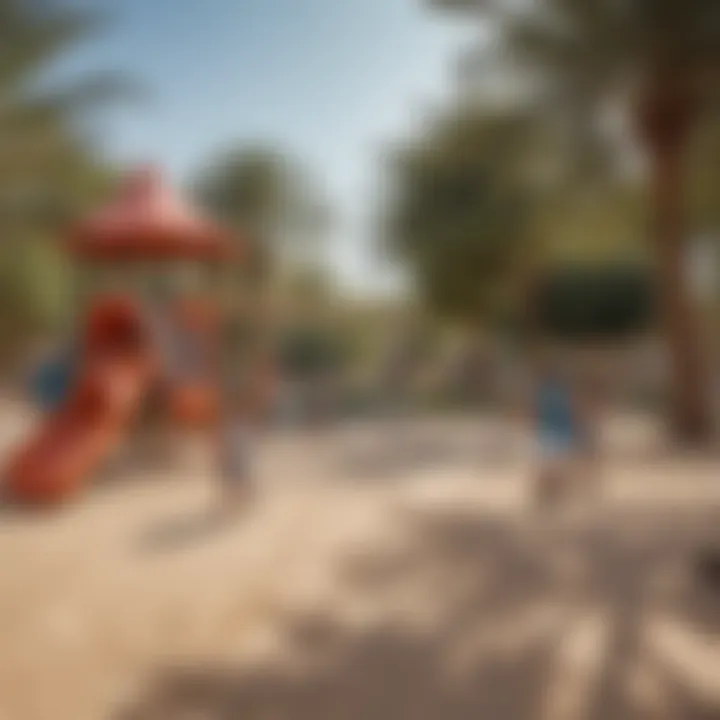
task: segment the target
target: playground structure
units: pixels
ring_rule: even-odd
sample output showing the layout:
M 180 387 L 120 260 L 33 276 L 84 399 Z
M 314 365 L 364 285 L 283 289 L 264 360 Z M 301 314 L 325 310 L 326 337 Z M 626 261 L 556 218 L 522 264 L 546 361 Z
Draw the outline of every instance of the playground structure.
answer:
M 218 409 L 219 312 L 206 287 L 182 298 L 171 297 L 166 320 L 170 321 L 174 338 L 193 358 L 182 371 L 173 370 L 166 351 L 156 339 L 141 292 L 136 289 L 110 293 L 104 286 L 91 292 L 80 338 L 79 363 L 63 403 L 44 420 L 39 430 L 11 458 L 5 472 L 5 490 L 12 500 L 34 504 L 54 504 L 75 496 L 123 442 L 149 397 L 159 397 L 166 420 L 179 426 L 206 429 L 212 425 Z M 116 202 L 79 225 L 68 244 L 68 251 L 77 268 L 150 266 L 153 273 L 169 274 L 180 261 L 214 270 L 234 257 L 233 246 L 223 232 L 191 211 L 168 189 L 154 170 L 143 170 L 130 176 Z

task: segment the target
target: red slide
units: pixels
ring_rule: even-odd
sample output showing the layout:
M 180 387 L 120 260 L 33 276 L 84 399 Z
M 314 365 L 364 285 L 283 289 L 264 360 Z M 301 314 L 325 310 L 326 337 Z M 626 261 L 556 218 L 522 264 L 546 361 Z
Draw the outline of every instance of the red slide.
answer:
M 85 342 L 85 359 L 76 387 L 66 404 L 49 418 L 36 436 L 12 458 L 6 473 L 7 487 L 11 498 L 23 502 L 39 504 L 57 503 L 75 494 L 119 444 L 141 405 L 153 377 L 153 363 L 140 313 L 126 298 L 102 300 L 91 312 Z

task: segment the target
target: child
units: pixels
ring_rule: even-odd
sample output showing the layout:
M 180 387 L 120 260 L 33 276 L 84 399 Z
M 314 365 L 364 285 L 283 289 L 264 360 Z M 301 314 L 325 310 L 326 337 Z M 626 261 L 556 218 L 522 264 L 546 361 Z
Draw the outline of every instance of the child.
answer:
M 540 467 L 537 483 L 537 492 L 538 500 L 543 503 L 556 501 L 568 482 L 569 476 L 575 469 L 583 436 L 581 419 L 572 387 L 568 379 L 555 362 L 545 358 L 541 363 L 534 403 L 534 420 L 540 448 Z
M 254 425 L 249 410 L 246 393 L 237 388 L 233 388 L 223 396 L 224 405 L 220 419 L 219 448 L 219 467 L 223 493 L 223 507 L 233 512 L 248 500 L 253 488 L 253 467 L 252 446 L 254 442 Z
M 273 367 L 268 354 L 261 350 L 248 370 L 243 386 L 235 386 L 228 389 L 223 398 L 225 404 L 221 417 L 219 458 L 226 504 L 232 511 L 247 500 L 254 489 L 253 450 L 258 438 L 261 425 L 266 422 L 273 406 L 275 382 Z

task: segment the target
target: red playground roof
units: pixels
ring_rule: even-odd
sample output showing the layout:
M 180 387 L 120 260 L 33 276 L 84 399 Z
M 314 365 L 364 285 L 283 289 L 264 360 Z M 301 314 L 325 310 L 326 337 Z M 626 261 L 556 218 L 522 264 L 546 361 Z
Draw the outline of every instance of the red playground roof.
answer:
M 234 247 L 227 234 L 208 220 L 200 216 L 175 194 L 155 169 L 143 169 L 130 175 L 121 189 L 119 197 L 107 207 L 80 224 L 72 235 L 69 251 L 77 257 L 103 261 L 178 260 L 184 259 L 219 260 L 232 256 Z

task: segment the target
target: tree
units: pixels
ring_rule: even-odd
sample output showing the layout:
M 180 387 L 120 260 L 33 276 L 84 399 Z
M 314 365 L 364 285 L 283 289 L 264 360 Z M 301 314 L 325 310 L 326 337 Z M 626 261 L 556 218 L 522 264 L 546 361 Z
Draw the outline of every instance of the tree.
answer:
M 296 263 L 309 257 L 313 260 L 327 230 L 328 211 L 302 169 L 290 158 L 269 146 L 249 146 L 222 153 L 208 163 L 199 173 L 194 182 L 195 195 L 204 207 L 235 231 L 238 241 L 247 245 L 255 262 L 252 267 L 261 274 L 282 262 Z
M 676 436 L 685 441 L 706 441 L 712 428 L 699 339 L 685 274 L 685 238 L 687 227 L 684 172 L 687 151 L 699 123 L 716 112 L 720 56 L 720 14 L 716 3 L 705 0 L 637 0 L 628 3 L 611 0 L 520 0 L 511 3 L 500 0 L 430 0 L 434 6 L 462 11 L 481 18 L 490 40 L 476 58 L 485 73 L 494 66 L 519 78 L 532 111 L 554 120 L 566 131 L 572 156 L 582 160 L 582 176 L 596 176 L 609 160 L 618 160 L 618 154 L 612 152 L 616 138 L 610 138 L 603 122 L 611 110 L 624 107 L 631 119 L 648 162 L 653 220 L 653 239 L 661 301 L 673 377 L 671 417 Z
M 278 336 L 277 306 L 288 302 L 287 291 L 297 279 L 299 269 L 315 259 L 326 229 L 327 213 L 301 167 L 286 155 L 268 146 L 243 146 L 218 155 L 202 168 L 193 182 L 194 194 L 209 213 L 232 230 L 240 247 L 242 260 L 226 279 L 227 302 L 226 323 L 230 334 L 240 333 L 239 327 L 246 326 L 242 333 L 251 339 L 242 350 L 239 345 L 225 355 L 229 369 L 238 367 L 252 345 L 262 342 L 270 333 L 276 343 L 282 344 Z M 278 347 L 278 355 L 282 355 L 284 348 Z M 249 317 L 247 307 L 253 308 Z
M 390 167 L 391 187 L 388 206 L 385 210 L 385 236 L 390 254 L 408 267 L 425 301 L 439 314 L 477 329 L 497 317 L 501 307 L 509 301 L 508 291 L 520 290 L 517 278 L 531 250 L 527 221 L 533 206 L 527 153 L 529 134 L 525 123 L 507 115 L 487 116 L 473 112 L 453 111 L 444 116 L 420 138 L 416 138 L 393 154 Z
M 74 210 L 87 198 L 88 186 L 96 185 L 101 169 L 92 157 L 92 150 L 78 132 L 78 121 L 107 102 L 127 93 L 131 86 L 117 75 L 106 73 L 91 73 L 74 82 L 56 83 L 50 88 L 40 83 L 43 74 L 59 56 L 98 28 L 101 17 L 86 10 L 72 9 L 66 4 L 51 0 L 0 0 L 0 85 L 3 101 L 0 111 L 0 220 L 30 219 L 37 223 Z
M 41 77 L 56 58 L 97 27 L 98 17 L 50 0 L 0 0 L 0 148 L 0 301 L 4 309 L 0 332 L 0 342 L 6 355 L 15 351 L 22 340 L 36 331 L 59 321 L 69 306 L 69 290 L 63 260 L 52 240 L 63 222 L 87 203 L 104 182 L 105 172 L 79 134 L 77 122 L 104 101 L 117 96 L 124 84 L 116 76 L 93 74 L 69 84 L 40 85 Z

